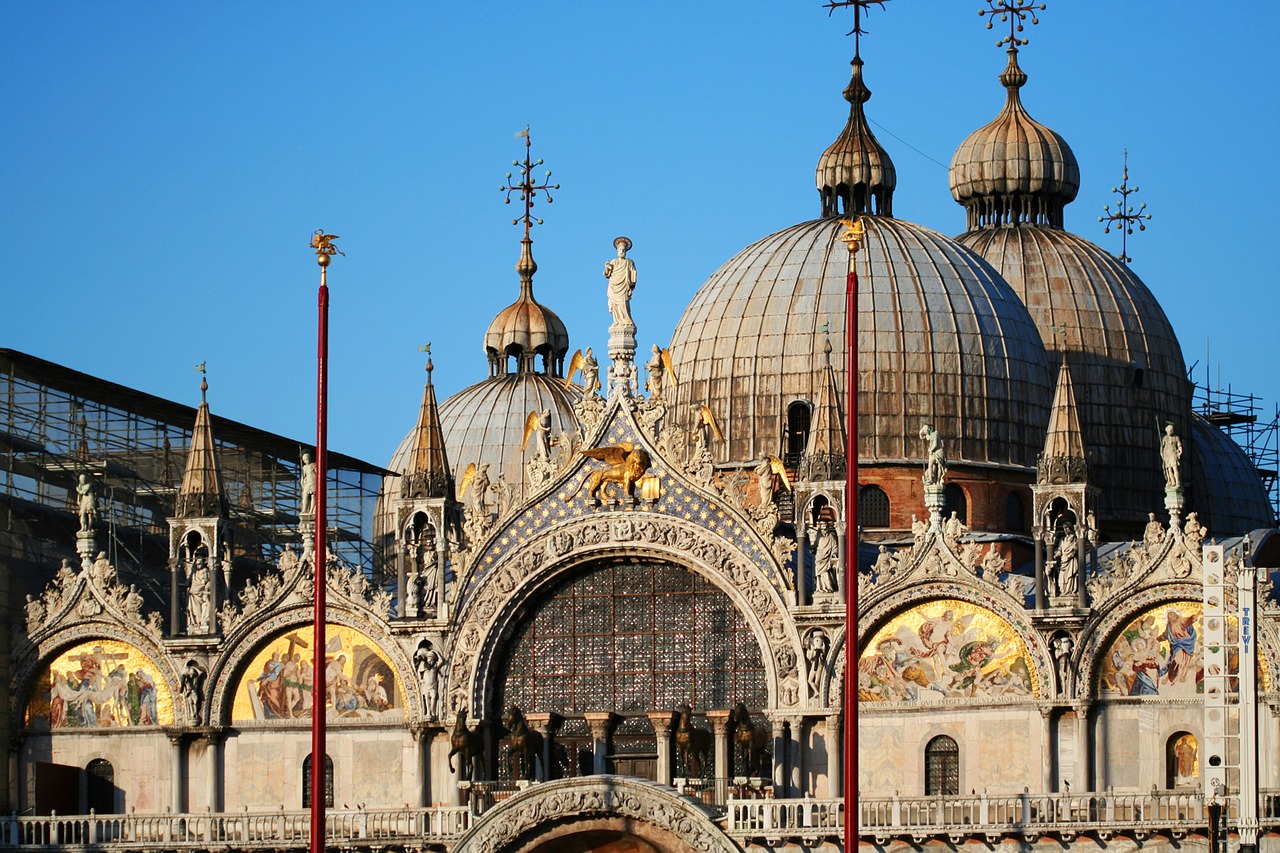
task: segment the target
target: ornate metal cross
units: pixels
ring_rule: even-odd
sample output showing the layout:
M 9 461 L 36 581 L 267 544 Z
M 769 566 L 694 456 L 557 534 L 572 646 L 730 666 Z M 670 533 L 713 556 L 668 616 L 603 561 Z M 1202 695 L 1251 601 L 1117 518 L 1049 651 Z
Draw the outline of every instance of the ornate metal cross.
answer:
M 1019 38 L 1016 34 L 1024 30 L 1023 21 L 1029 17 L 1032 25 L 1039 23 L 1034 11 L 1044 11 L 1046 7 L 1045 3 L 1036 4 L 1022 0 L 985 0 L 991 8 L 979 11 L 980 17 L 989 15 L 993 18 L 986 23 L 987 30 L 993 28 L 994 18 L 998 13 L 1000 22 L 1009 24 L 1009 35 L 996 42 L 998 47 L 1006 44 L 1015 49 L 1020 45 L 1025 45 L 1029 43 L 1026 38 Z
M 823 6 L 829 10 L 829 18 L 836 9 L 852 7 L 854 12 L 854 25 L 847 35 L 855 35 L 855 56 L 860 56 L 860 35 L 868 33 L 862 26 L 862 16 L 864 11 L 869 12 L 871 6 L 873 5 L 883 8 L 883 4 L 889 0 L 829 0 Z
M 520 183 L 512 183 L 513 174 L 509 172 L 506 176 L 508 182 L 498 189 L 506 193 L 506 203 L 510 204 L 512 192 L 518 192 L 520 200 L 524 203 L 524 214 L 512 220 L 512 224 L 524 222 L 524 237 L 529 238 L 531 224 L 543 224 L 543 220 L 533 217 L 531 213 L 537 193 L 542 192 L 546 197 L 547 203 L 554 202 L 549 190 L 559 190 L 560 184 L 550 184 L 551 171 L 547 169 L 543 182 L 539 184 L 533 183 L 532 172 L 534 167 L 542 165 L 544 161 L 540 159 L 532 162 L 530 154 L 531 143 L 530 129 L 527 127 L 516 135 L 525 139 L 526 152 L 524 160 L 513 161 L 513 165 L 520 169 Z
M 1145 231 L 1144 220 L 1151 220 L 1151 215 L 1144 212 L 1147 203 L 1140 204 L 1136 209 L 1128 203 L 1129 196 L 1140 191 L 1138 186 L 1128 187 L 1127 149 L 1125 148 L 1123 176 L 1120 186 L 1110 190 L 1119 196 L 1118 210 L 1113 213 L 1108 205 L 1104 205 L 1104 211 L 1107 215 L 1099 218 L 1098 222 L 1106 222 L 1104 233 L 1109 233 L 1113 226 L 1120 231 L 1122 239 L 1122 251 L 1117 259 L 1127 265 L 1133 259 L 1127 255 L 1127 236 L 1133 234 L 1133 227 L 1136 223 L 1140 231 Z

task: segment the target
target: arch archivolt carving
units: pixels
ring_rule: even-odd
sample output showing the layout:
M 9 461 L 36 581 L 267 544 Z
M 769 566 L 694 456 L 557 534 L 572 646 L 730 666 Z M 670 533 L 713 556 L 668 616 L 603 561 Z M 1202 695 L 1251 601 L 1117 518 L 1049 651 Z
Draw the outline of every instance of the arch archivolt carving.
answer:
M 179 695 L 179 676 L 169 655 L 148 635 L 113 622 L 90 621 L 77 623 L 44 637 L 35 648 L 34 653 L 25 657 L 14 672 L 12 679 L 14 689 L 9 701 L 15 720 L 22 720 L 32 690 L 41 671 L 66 650 L 78 644 L 98 640 L 114 640 L 132 645 L 155 665 L 157 674 L 164 679 L 171 696 Z
M 676 795 L 671 789 L 638 779 L 614 776 L 588 776 L 534 785 L 497 805 L 478 826 L 454 847 L 455 853 L 501 853 L 524 850 L 531 834 L 535 833 L 543 840 L 556 829 L 598 818 L 606 818 L 620 823 L 637 822 L 700 853 L 722 853 L 740 848 L 717 827 L 701 809 Z
M 263 644 L 287 629 L 313 625 L 311 606 L 296 606 L 275 613 L 256 622 L 252 628 L 239 634 L 226 653 L 212 661 L 207 683 L 213 686 L 209 701 L 211 725 L 231 725 L 233 694 L 239 684 L 242 672 Z M 421 718 L 423 705 L 420 684 L 411 661 L 400 643 L 387 631 L 384 623 L 359 610 L 339 606 L 326 609 L 326 623 L 345 626 L 361 632 L 374 642 L 395 668 L 395 674 L 403 686 L 406 701 L 405 718 L 412 723 Z
M 450 708 L 484 708 L 493 675 L 491 669 L 502 638 L 521 606 L 549 584 L 574 569 L 603 558 L 634 557 L 655 559 L 686 568 L 704 577 L 729 596 L 750 627 L 761 650 L 772 705 L 780 704 L 777 688 L 780 679 L 799 678 L 800 638 L 780 596 L 750 558 L 690 521 L 662 516 L 636 516 L 599 514 L 557 525 L 530 539 L 520 550 L 509 552 L 476 580 L 460 604 L 448 688 Z

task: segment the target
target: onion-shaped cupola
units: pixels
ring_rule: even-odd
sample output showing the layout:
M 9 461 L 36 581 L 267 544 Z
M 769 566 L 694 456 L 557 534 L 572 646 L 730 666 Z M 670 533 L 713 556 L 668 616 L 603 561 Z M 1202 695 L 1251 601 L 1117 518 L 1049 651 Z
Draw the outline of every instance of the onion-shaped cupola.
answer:
M 863 61 L 856 54 L 852 62 L 852 79 L 842 94 L 851 105 L 848 121 L 839 136 L 823 153 L 818 162 L 816 173 L 816 184 L 822 200 L 822 217 L 872 215 L 892 216 L 892 198 L 896 182 L 896 173 L 891 158 L 872 133 L 865 116 L 864 105 L 871 97 L 871 92 L 863 80 Z
M 1028 79 L 1018 64 L 1018 49 L 1011 46 L 1008 51 L 1008 65 L 999 78 L 1007 92 L 1005 107 L 993 121 L 972 133 L 957 149 L 950 166 L 950 186 L 953 197 L 966 208 L 967 230 L 1010 224 L 1023 223 L 1063 228 L 1063 208 L 1076 197 L 1080 183 L 1077 161 L 1071 149 L 1060 135 L 1032 118 L 1022 104 L 1019 92 Z
M 562 376 L 564 360 L 569 346 L 569 337 L 565 326 L 557 314 L 534 299 L 533 277 L 538 267 L 532 256 L 532 241 L 526 231 L 516 269 L 520 277 L 520 291 L 518 299 L 498 313 L 485 333 L 484 346 L 489 362 L 491 377 L 507 373 L 542 373 L 557 377 Z M 537 363 L 539 355 L 542 359 L 540 371 Z M 514 372 L 509 368 L 514 360 Z

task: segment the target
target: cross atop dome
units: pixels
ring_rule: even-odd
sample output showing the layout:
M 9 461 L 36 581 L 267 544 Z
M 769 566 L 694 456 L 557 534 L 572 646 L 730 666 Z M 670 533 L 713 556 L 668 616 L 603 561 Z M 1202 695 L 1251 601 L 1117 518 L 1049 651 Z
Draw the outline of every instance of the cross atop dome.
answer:
M 1008 44 L 1011 50 L 1016 50 L 1018 46 L 1029 44 L 1029 39 L 1019 38 L 1017 34 L 1024 31 L 1023 22 L 1029 17 L 1032 25 L 1040 23 L 1034 11 L 1044 11 L 1046 7 L 1045 3 L 1036 4 L 1020 0 L 985 0 L 990 8 L 978 11 L 980 17 L 991 16 L 986 25 L 987 29 L 993 29 L 997 14 L 1001 23 L 1009 23 L 1009 35 L 1000 39 L 997 43 L 997 47 Z
M 869 12 L 872 5 L 882 8 L 886 0 L 830 0 L 823 6 L 829 10 L 829 17 L 834 14 L 836 9 L 852 7 L 854 14 L 854 27 L 846 34 L 855 36 L 855 56 L 860 56 L 860 36 L 869 32 L 862 27 L 862 17 L 865 12 Z
M 520 183 L 512 183 L 513 173 L 506 173 L 507 183 L 499 189 L 506 193 L 506 203 L 510 204 L 512 192 L 518 192 L 520 200 L 524 203 L 524 214 L 512 220 L 512 225 L 524 222 L 524 238 L 528 240 L 532 224 L 544 224 L 542 219 L 533 217 L 531 212 L 538 192 L 545 194 L 548 205 L 554 201 L 549 190 L 559 190 L 560 184 L 550 184 L 551 171 L 546 169 L 544 181 L 535 185 L 532 175 L 533 168 L 543 165 L 544 161 L 540 158 L 534 162 L 531 158 L 531 138 L 530 130 L 528 126 L 516 136 L 524 139 L 526 150 L 524 160 L 514 160 L 512 164 L 520 169 Z

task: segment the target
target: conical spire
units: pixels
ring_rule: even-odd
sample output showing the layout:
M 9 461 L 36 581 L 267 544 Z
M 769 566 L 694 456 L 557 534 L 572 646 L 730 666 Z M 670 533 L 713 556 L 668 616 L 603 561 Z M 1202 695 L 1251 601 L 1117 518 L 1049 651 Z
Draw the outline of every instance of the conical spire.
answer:
M 201 518 L 224 517 L 228 512 L 211 426 L 210 412 L 206 397 L 208 387 L 207 380 L 202 377 L 200 388 L 202 397 L 197 413 L 182 481 L 177 500 L 176 517 Z
M 871 131 L 864 112 L 864 104 L 871 98 L 871 92 L 864 82 L 862 73 L 863 61 L 856 54 L 852 62 L 852 77 L 842 96 L 851 104 L 849 118 L 843 131 L 821 156 L 816 169 L 816 184 L 822 198 L 822 217 L 870 215 L 892 216 L 892 197 L 896 184 L 896 171 L 888 154 Z
M 846 436 L 844 416 L 841 406 L 842 392 L 831 359 L 832 346 L 828 337 L 824 342 L 824 365 L 820 382 L 819 398 L 814 413 L 804 463 L 801 467 L 801 476 L 807 480 L 843 478 L 845 470 Z
M 1058 228 L 1063 228 L 1063 210 L 1076 196 L 1079 186 L 1078 164 L 1070 147 L 1058 133 L 1032 119 L 1021 103 L 1019 91 L 1029 79 L 1018 65 L 1018 49 L 1011 45 L 1007 51 L 1008 65 L 998 78 L 1007 91 L 1005 107 L 993 121 L 971 134 L 957 149 L 950 166 L 950 186 L 954 199 L 966 208 L 967 230 L 1025 223 Z
M 426 366 L 427 376 L 419 417 L 413 435 L 409 464 L 406 470 L 402 493 L 403 497 L 425 498 L 452 497 L 452 481 L 432 377 L 433 363 L 429 358 Z
M 1064 354 L 1060 369 L 1051 409 L 1044 450 L 1040 459 L 1038 482 L 1043 483 L 1058 483 L 1083 482 L 1086 476 L 1086 453 L 1071 372 Z

